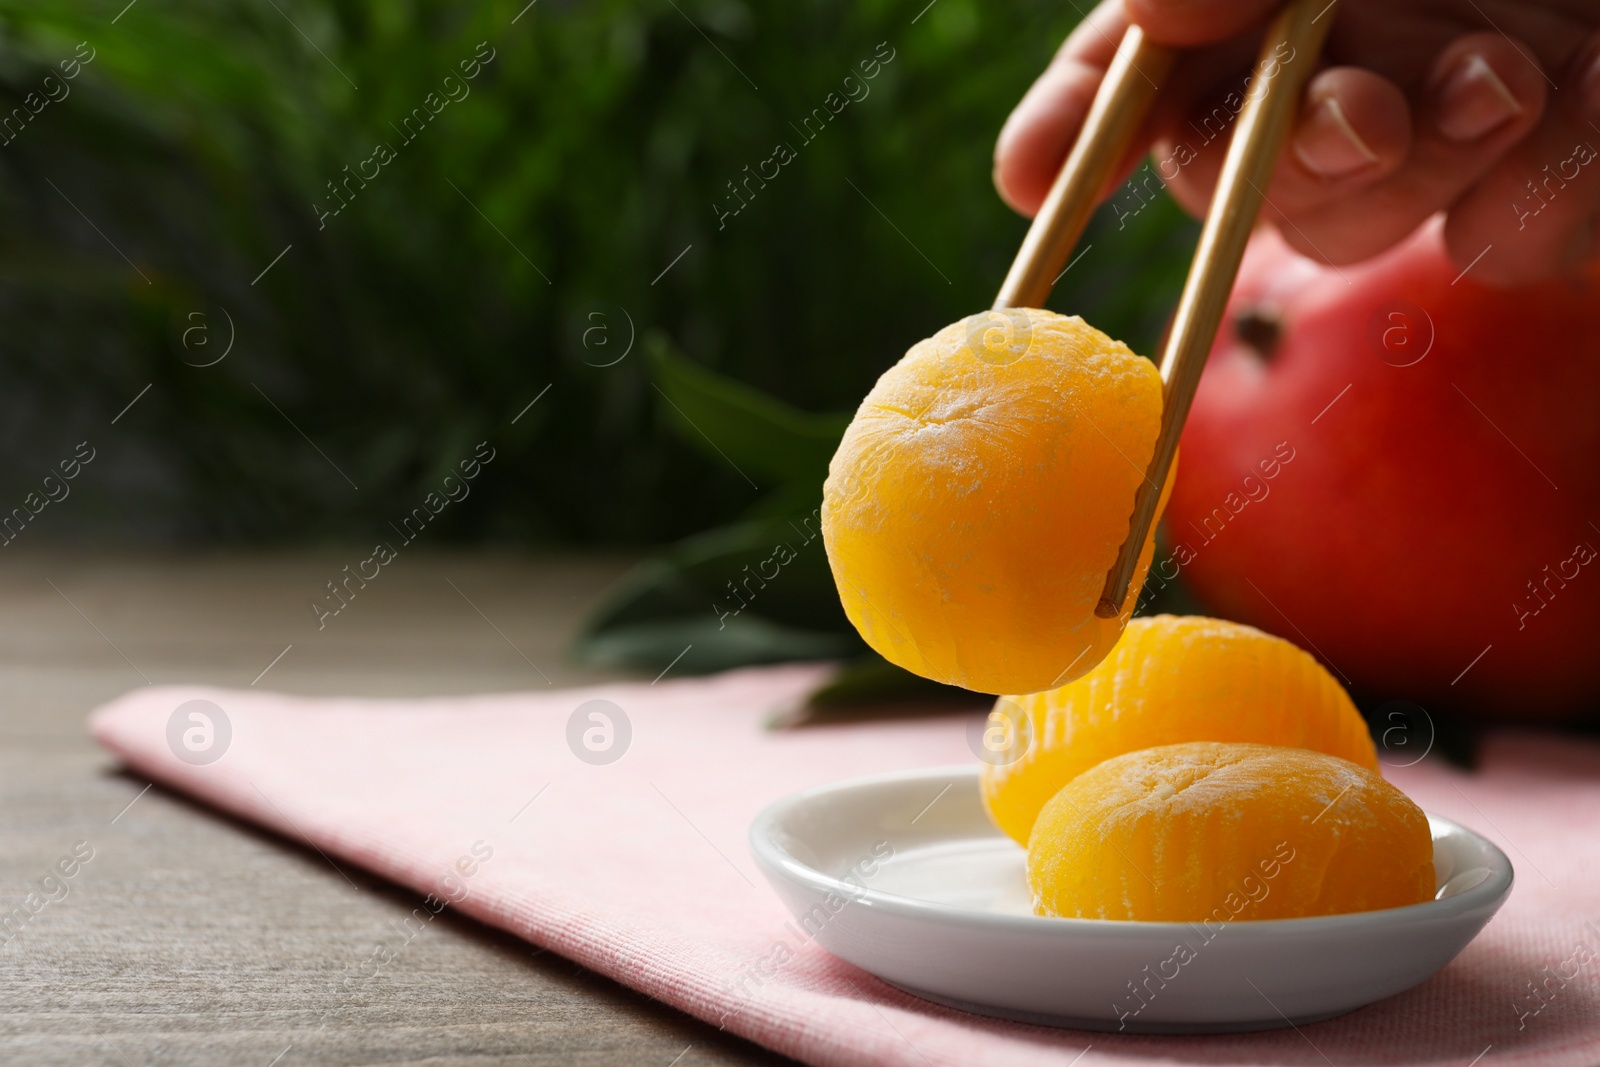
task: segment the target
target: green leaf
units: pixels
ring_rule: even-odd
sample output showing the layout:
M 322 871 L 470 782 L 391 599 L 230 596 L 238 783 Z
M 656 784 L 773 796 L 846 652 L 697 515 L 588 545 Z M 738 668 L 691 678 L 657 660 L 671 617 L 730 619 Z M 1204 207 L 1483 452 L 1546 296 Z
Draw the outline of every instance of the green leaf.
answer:
M 669 418 L 685 440 L 713 459 L 728 462 L 751 479 L 820 485 L 851 416 L 844 414 L 816 414 L 804 412 L 762 392 L 711 371 L 682 357 L 664 333 L 652 332 L 644 340 L 654 382 L 664 401 Z
M 842 611 L 823 549 L 815 508 L 811 514 L 736 523 L 685 539 L 625 574 L 591 616 L 576 641 L 575 654 L 584 661 L 660 670 L 692 644 L 696 646 L 677 669 L 691 673 L 761 662 L 839 657 L 859 654 L 863 645 Z
M 930 680 L 891 663 L 873 653 L 844 666 L 828 683 L 810 694 L 808 703 L 811 709 L 842 709 L 877 703 L 952 703 L 967 707 L 993 704 L 994 697 Z
M 674 674 L 701 674 L 754 664 L 804 660 L 838 659 L 853 652 L 859 645 L 843 634 L 820 633 L 781 625 L 751 614 L 727 619 L 721 623 L 710 615 L 704 617 L 678 618 L 614 627 L 586 638 L 575 652 L 578 661 L 603 666 L 624 666 L 666 670 L 670 666 Z

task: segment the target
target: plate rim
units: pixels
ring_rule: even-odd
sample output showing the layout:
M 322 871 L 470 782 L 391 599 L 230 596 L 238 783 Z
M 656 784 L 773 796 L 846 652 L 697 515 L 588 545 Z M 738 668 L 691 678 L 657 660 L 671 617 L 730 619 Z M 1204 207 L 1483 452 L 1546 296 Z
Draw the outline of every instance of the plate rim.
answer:
M 1167 935 L 1194 928 L 1192 922 L 1076 918 L 990 913 L 906 896 L 849 883 L 806 864 L 778 844 L 774 832 L 783 814 L 820 797 L 864 788 L 930 779 L 977 779 L 981 768 L 965 763 L 869 774 L 812 786 L 767 803 L 751 823 L 746 837 L 754 860 L 771 877 L 776 874 L 821 894 L 834 893 L 852 902 L 909 918 L 990 931 L 1077 939 L 1089 936 L 1125 937 Z M 1370 929 L 1452 920 L 1485 908 L 1493 912 L 1503 904 L 1515 882 L 1515 870 L 1505 852 L 1487 837 L 1453 820 L 1425 811 L 1430 823 L 1452 829 L 1484 847 L 1491 861 L 1489 878 L 1453 896 L 1399 907 L 1321 916 L 1230 921 L 1233 940 L 1301 935 L 1328 935 L 1352 928 Z

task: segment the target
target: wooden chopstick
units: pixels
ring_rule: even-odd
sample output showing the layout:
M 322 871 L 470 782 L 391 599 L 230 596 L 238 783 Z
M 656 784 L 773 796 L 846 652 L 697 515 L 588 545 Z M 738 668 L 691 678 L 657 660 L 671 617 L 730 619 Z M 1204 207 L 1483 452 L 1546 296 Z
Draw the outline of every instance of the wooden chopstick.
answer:
M 1129 594 L 1137 562 L 1151 526 L 1205 362 L 1214 339 L 1268 183 L 1296 113 L 1299 97 L 1314 68 L 1337 5 L 1326 0 L 1292 0 L 1271 23 L 1263 40 L 1249 91 L 1236 123 L 1162 357 L 1163 405 L 1160 431 L 1146 475 L 1137 492 L 1129 533 L 1108 576 L 1095 615 L 1111 619 L 1120 614 Z
M 992 307 L 996 310 L 1018 307 L 1041 308 L 1099 201 L 1100 195 L 1126 154 L 1176 56 L 1172 49 L 1149 42 L 1138 25 L 1129 25 L 1096 94 L 1081 130 L 1028 232 Z

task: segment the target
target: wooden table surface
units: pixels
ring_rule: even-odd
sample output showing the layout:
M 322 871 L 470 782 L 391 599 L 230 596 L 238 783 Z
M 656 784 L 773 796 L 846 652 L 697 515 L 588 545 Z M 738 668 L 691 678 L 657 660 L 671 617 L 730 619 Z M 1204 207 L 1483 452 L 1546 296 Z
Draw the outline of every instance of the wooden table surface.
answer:
M 0 951 L 0 1063 L 288 1067 L 315 1064 L 638 1064 L 659 1067 L 790 1062 L 507 935 L 446 912 L 423 932 L 399 961 L 353 993 L 334 993 L 336 976 L 418 902 L 413 894 L 351 870 L 354 886 L 314 852 L 211 811 L 126 775 L 87 736 L 84 717 L 91 708 L 145 682 L 247 686 L 289 646 L 258 684 L 306 695 L 436 695 L 542 687 L 523 653 L 560 686 L 607 677 L 566 662 L 565 647 L 575 622 L 625 564 L 615 560 L 407 554 L 319 634 L 308 604 L 323 582 L 360 554 L 110 556 L 93 552 L 20 553 L 11 549 L 0 572 L 0 913 L 10 913 L 78 840 L 92 841 L 95 858 Z

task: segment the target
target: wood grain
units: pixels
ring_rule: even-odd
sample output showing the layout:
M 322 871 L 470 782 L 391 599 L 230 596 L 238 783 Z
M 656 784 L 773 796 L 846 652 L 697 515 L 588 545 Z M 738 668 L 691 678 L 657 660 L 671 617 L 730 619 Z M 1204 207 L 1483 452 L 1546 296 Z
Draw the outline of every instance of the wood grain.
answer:
M 97 704 L 148 681 L 245 686 L 291 642 L 260 686 L 307 695 L 438 695 L 544 686 L 523 655 L 560 686 L 605 678 L 563 661 L 570 628 L 625 560 L 404 555 L 320 633 L 306 603 L 350 559 L 340 556 L 122 557 L 12 554 L 0 578 L 0 900 L 9 912 L 78 840 L 90 841 L 95 857 L 0 952 L 0 1060 L 6 1063 L 274 1067 L 359 1064 L 500 1065 L 632 1064 L 681 1067 L 790 1062 L 490 928 L 444 912 L 386 969 L 356 989 L 340 992 L 337 979 L 418 902 L 414 897 L 344 866 L 349 881 L 316 853 L 229 819 L 121 773 L 85 734 L 84 714 Z M 504 639 L 446 582 L 448 578 L 504 633 Z

